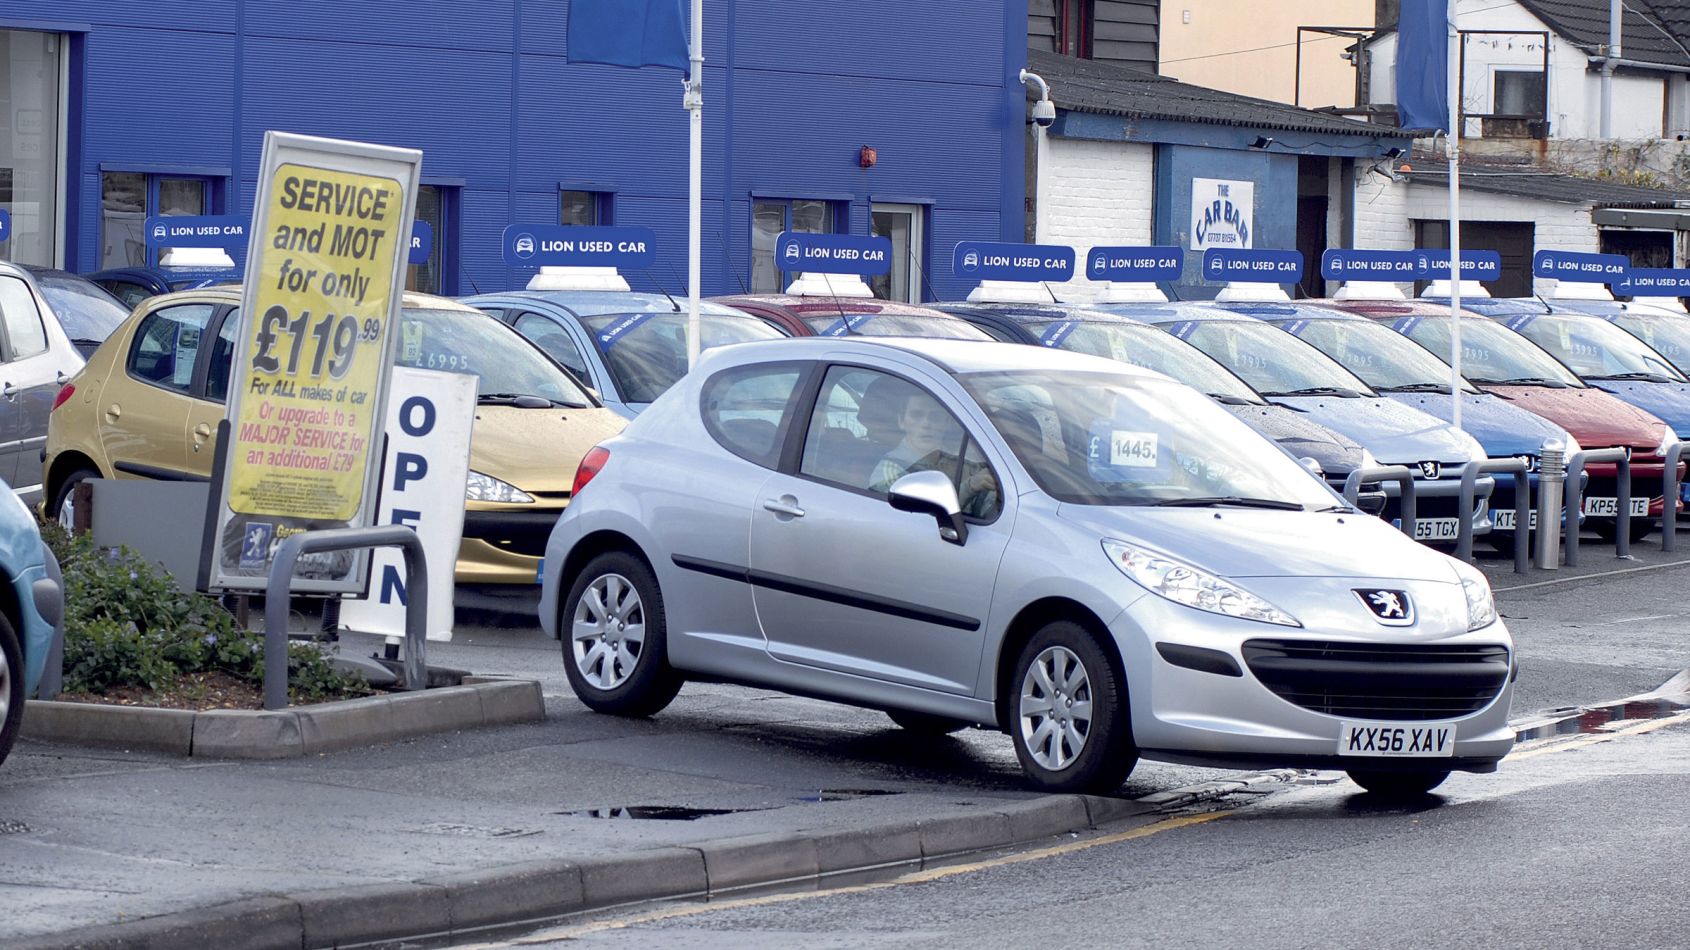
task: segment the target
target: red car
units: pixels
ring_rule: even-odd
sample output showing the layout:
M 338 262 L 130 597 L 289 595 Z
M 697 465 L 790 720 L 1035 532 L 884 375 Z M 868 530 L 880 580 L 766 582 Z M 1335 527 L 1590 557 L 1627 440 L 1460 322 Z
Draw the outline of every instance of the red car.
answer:
M 964 319 L 930 308 L 864 297 L 806 296 L 784 294 L 760 294 L 716 297 L 713 301 L 754 315 L 794 336 L 844 336 L 848 335 L 899 336 L 979 340 L 994 339 Z
M 1664 449 L 1675 437 L 1663 420 L 1585 383 L 1565 365 L 1522 336 L 1485 317 L 1473 313 L 1462 320 L 1462 374 L 1474 384 L 1566 429 L 1583 449 L 1626 447 L 1632 451 L 1632 538 L 1637 541 L 1653 530 L 1663 510 Z M 1383 321 L 1448 362 L 1452 354 L 1449 306 L 1406 300 L 1319 301 L 1323 305 Z M 1617 466 L 1612 463 L 1593 463 L 1586 468 L 1590 480 L 1582 506 L 1590 527 L 1609 539 L 1615 532 Z

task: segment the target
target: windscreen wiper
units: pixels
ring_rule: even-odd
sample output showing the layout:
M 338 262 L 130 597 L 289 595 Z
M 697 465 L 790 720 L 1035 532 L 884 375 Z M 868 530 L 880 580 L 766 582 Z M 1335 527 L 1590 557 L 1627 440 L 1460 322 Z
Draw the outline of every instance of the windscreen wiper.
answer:
M 1344 398 L 1361 398 L 1363 394 L 1358 391 L 1346 388 L 1327 386 L 1318 386 L 1288 391 L 1268 392 L 1262 394 L 1270 397 L 1303 396 L 1334 396 Z
M 549 408 L 562 405 L 572 408 L 585 408 L 585 406 L 562 403 L 547 397 L 530 394 L 494 392 L 477 394 L 477 405 L 508 405 L 520 408 Z
M 1667 383 L 1680 382 L 1664 374 L 1647 372 L 1629 372 L 1625 373 L 1585 376 L 1586 380 L 1639 381 Z
M 1397 386 L 1383 387 L 1375 387 L 1381 392 L 1406 393 L 1428 393 L 1451 394 L 1451 388 L 1449 384 L 1443 383 L 1412 383 Z
M 1262 405 L 1262 403 L 1232 394 L 1212 393 L 1207 393 L 1206 395 L 1224 405 L 1235 406 L 1247 405 L 1252 406 Z
M 1551 388 L 1572 388 L 1564 381 L 1541 377 L 1518 377 L 1492 381 L 1498 384 L 1507 385 L 1526 385 L 1543 386 Z
M 1160 501 L 1155 503 L 1154 507 L 1207 507 L 1228 506 L 1296 511 L 1305 510 L 1301 503 L 1276 499 L 1256 498 L 1248 498 L 1236 496 L 1201 496 Z

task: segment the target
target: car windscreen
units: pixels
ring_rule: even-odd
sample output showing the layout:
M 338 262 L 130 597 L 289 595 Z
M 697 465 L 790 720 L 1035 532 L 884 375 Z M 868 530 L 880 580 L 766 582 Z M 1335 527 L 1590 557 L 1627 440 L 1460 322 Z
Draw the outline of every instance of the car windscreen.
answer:
M 673 385 L 688 371 L 687 314 L 666 312 L 589 315 L 581 318 L 609 370 L 624 403 L 650 403 Z M 751 316 L 720 314 L 700 314 L 700 350 L 741 342 L 784 338 L 782 332 Z
M 1311 395 L 1353 396 L 1374 394 L 1367 384 L 1318 350 L 1274 326 L 1251 319 L 1246 320 L 1190 321 L 1162 324 L 1162 328 L 1202 350 L 1248 383 L 1264 396 Z
M 1197 391 L 1167 380 L 1110 373 L 1085 372 L 995 371 L 960 375 L 962 382 L 1041 489 L 1059 501 L 1085 505 L 1130 506 L 1228 504 L 1295 510 L 1329 508 L 1338 503 L 1317 479 L 1278 448 Z
M 130 312 L 113 295 L 90 281 L 69 275 L 38 274 L 34 275 L 38 287 L 69 338 L 74 342 L 102 342 L 124 322 Z
M 1159 372 L 1215 398 L 1262 403 L 1262 399 L 1247 384 L 1203 352 L 1153 327 L 1136 324 L 1059 320 L 1031 324 L 1026 326 L 1044 345 L 1104 357 Z
M 1680 316 L 1657 317 L 1648 315 L 1626 314 L 1613 318 L 1614 323 L 1670 360 L 1680 372 L 1690 372 L 1690 317 Z
M 1441 388 L 1447 393 L 1451 377 L 1451 368 L 1425 349 L 1387 327 L 1365 319 L 1288 320 L 1279 326 L 1325 353 L 1379 391 L 1424 391 Z M 1463 380 L 1463 392 L 1478 392 Z
M 1583 385 L 1575 374 L 1527 339 L 1485 318 L 1461 320 L 1462 350 L 1462 372 L 1467 379 L 1480 384 L 1543 384 L 1576 387 Z M 1396 322 L 1395 328 L 1448 363 L 1452 355 L 1452 334 L 1451 319 L 1447 317 L 1407 317 Z
M 1686 379 L 1669 361 L 1636 337 L 1600 318 L 1551 314 L 1514 317 L 1507 321 L 1507 326 L 1534 342 L 1582 377 L 1589 379 L 1635 378 L 1662 381 L 1682 382 Z
M 989 335 L 961 318 L 895 313 L 865 312 L 845 315 L 807 314 L 803 316 L 804 322 L 819 336 L 840 336 L 855 335 L 977 340 L 993 339 Z
M 505 401 L 522 406 L 521 397 L 532 397 L 567 406 L 584 407 L 592 405 L 592 400 L 556 363 L 509 326 L 479 311 L 405 308 L 402 312 L 398 365 L 473 375 L 478 378 L 477 397 L 483 403 Z

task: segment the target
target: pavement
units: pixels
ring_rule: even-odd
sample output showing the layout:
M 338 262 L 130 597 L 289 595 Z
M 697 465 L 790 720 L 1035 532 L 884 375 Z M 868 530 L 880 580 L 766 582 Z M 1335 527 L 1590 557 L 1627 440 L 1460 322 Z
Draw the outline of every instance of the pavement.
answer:
M 1115 797 L 1040 796 L 1025 790 L 1007 737 L 980 729 L 937 740 L 911 737 L 874 712 L 739 687 L 695 683 L 656 719 L 630 721 L 592 714 L 574 700 L 563 675 L 559 648 L 532 625 L 529 598 L 473 589 L 461 595 L 457 638 L 429 646 L 429 663 L 540 681 L 548 721 L 418 737 L 393 744 L 273 762 L 205 761 L 151 753 L 24 741 L 0 771 L 0 945 L 26 947 L 321 946 L 454 933 L 652 898 L 709 894 L 773 883 L 814 887 L 843 871 L 921 865 L 950 855 L 1153 821 L 1158 811 L 1238 774 L 1144 762 Z M 1516 695 L 1515 714 L 1602 702 L 1650 690 L 1687 666 L 1683 636 L 1690 555 L 1666 556 L 1646 541 L 1628 563 L 1591 544 L 1578 570 L 1513 576 L 1506 561 L 1483 561 L 1518 641 L 1524 669 Z M 348 635 L 341 649 L 365 654 L 380 648 L 379 639 Z

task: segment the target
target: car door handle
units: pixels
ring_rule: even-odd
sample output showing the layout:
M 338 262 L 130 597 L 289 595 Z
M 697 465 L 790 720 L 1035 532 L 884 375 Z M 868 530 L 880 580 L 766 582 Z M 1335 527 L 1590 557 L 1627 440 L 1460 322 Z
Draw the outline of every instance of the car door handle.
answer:
M 763 504 L 764 509 L 771 512 L 792 517 L 801 517 L 805 516 L 805 510 L 796 504 L 796 500 L 790 496 L 784 496 L 780 499 L 773 498 L 765 500 Z
M 202 422 L 195 427 L 192 432 L 193 436 L 193 451 L 198 452 L 208 439 L 210 439 L 213 433 L 209 424 Z
M 0 396 L 2 396 L 8 401 L 15 401 L 20 390 L 7 380 L 0 389 Z
M 120 404 L 110 404 L 105 412 L 105 414 L 108 420 L 115 421 L 121 417 L 122 413 Z

